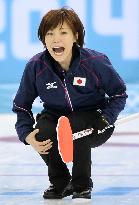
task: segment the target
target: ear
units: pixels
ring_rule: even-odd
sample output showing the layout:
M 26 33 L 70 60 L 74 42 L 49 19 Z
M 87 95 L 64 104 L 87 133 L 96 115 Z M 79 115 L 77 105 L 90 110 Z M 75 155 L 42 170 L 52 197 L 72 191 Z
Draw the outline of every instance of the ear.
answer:
M 75 41 L 73 42 L 77 42 L 78 38 L 78 32 L 77 32 L 74 37 Z
M 76 40 L 78 40 L 78 31 L 75 36 L 76 36 Z

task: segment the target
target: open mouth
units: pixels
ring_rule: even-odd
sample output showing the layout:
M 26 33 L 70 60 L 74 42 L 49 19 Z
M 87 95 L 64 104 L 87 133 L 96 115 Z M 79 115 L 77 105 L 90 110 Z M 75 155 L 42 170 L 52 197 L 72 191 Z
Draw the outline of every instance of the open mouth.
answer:
M 65 49 L 64 47 L 53 47 L 52 49 L 55 54 L 58 55 L 62 55 Z

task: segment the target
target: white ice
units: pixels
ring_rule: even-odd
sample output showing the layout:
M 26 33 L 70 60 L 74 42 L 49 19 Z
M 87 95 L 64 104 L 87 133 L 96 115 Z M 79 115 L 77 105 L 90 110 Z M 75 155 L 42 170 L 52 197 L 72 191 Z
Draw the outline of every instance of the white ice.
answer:
M 119 126 L 115 130 L 115 132 L 106 144 L 98 148 L 92 150 L 92 178 L 94 183 L 94 187 L 92 193 L 92 198 L 90 202 L 84 202 L 84 204 L 97 205 L 139 205 L 139 130 L 139 120 L 135 120 Z M 74 200 L 69 197 L 59 200 L 44 200 L 42 196 L 44 190 L 49 186 L 49 182 L 47 172 L 47 168 L 37 153 L 29 146 L 17 142 L 17 136 L 14 128 L 14 124 L 16 120 L 16 115 L 1 115 L 0 116 L 0 205 L 55 205 L 59 204 L 68 205 L 75 204 Z M 71 169 L 72 164 L 68 164 L 69 169 Z

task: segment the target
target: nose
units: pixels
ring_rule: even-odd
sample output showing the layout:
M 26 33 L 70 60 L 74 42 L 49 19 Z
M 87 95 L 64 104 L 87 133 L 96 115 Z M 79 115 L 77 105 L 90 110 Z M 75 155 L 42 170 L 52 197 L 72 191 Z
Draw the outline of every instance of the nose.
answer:
M 56 43 L 60 42 L 61 40 L 60 35 L 59 34 L 55 34 L 53 37 L 53 42 Z

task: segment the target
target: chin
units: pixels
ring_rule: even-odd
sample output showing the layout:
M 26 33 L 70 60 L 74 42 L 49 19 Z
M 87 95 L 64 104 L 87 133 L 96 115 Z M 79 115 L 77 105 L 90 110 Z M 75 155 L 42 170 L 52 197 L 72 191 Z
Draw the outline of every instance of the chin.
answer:
M 65 61 L 65 58 L 59 57 L 54 57 L 56 56 L 52 57 L 59 63 L 61 63 Z

